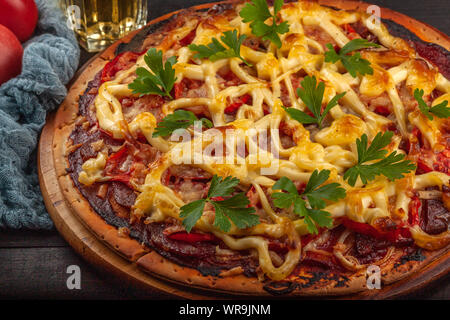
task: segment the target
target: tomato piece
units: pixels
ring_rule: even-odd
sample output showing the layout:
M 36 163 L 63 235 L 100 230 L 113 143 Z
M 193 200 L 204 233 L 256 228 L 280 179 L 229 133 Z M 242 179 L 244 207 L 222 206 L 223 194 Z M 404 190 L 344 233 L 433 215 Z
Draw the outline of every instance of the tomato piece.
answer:
M 390 115 L 391 113 L 391 112 L 387 107 L 383 106 L 377 106 L 374 111 L 374 112 L 378 114 L 386 117 Z
M 13 32 L 18 39 L 23 42 L 29 39 L 34 32 L 38 19 L 38 10 L 34 0 L 2 0 L 0 3 L 0 24 L 6 27 Z
M 233 86 L 237 86 L 244 83 L 235 73 L 230 70 L 228 72 L 220 76 L 226 81 L 225 84 L 226 87 Z
M 102 83 L 113 79 L 117 72 L 127 69 L 136 63 L 139 56 L 145 53 L 145 51 L 138 53 L 127 51 L 118 55 L 112 60 L 106 64 L 102 71 L 101 78 Z
M 344 30 L 349 33 L 356 33 L 356 31 L 352 28 L 350 24 L 345 24 L 344 26 Z
M 132 185 L 130 184 L 131 176 L 130 174 L 123 174 L 121 175 L 117 175 L 111 176 L 111 177 L 109 181 L 121 182 L 125 184 L 132 189 L 133 189 Z
M 444 150 L 436 155 L 436 161 L 433 166 L 433 169 L 436 171 L 442 172 L 447 174 L 450 175 L 450 150 Z
M 344 226 L 356 232 L 371 236 L 377 238 L 381 237 L 380 236 L 380 232 L 370 225 L 369 224 L 357 222 L 347 218 L 344 218 L 343 221 Z
M 201 242 L 216 242 L 217 238 L 212 234 L 208 233 L 202 234 L 204 233 L 195 233 L 193 232 L 189 233 L 182 231 L 184 232 L 179 232 L 173 233 L 167 236 L 169 239 L 173 240 L 182 241 L 190 243 Z
M 408 222 L 411 226 L 418 225 L 420 221 L 419 211 L 421 206 L 421 202 L 419 198 L 417 197 L 413 197 L 409 205 L 409 213 Z
M 227 114 L 232 114 L 236 112 L 243 104 L 242 102 L 236 102 L 231 104 L 225 109 L 224 113 L 225 112 Z
M 416 143 L 418 143 L 420 148 L 422 148 L 424 145 L 421 131 L 416 127 L 414 127 L 412 131 L 412 135 L 415 137 Z
M 443 152 L 436 153 L 429 147 L 427 141 L 423 139 L 422 134 L 419 129 L 415 127 L 412 131 L 412 137 L 410 143 L 410 150 L 409 154 L 417 156 L 417 167 L 416 174 L 422 174 L 434 171 L 445 173 L 450 176 L 450 149 L 446 148 Z
M 106 167 L 108 167 L 108 165 L 113 165 L 114 167 L 116 166 L 126 158 L 128 154 L 128 149 L 126 146 L 122 146 L 116 153 L 111 154 L 111 155 L 107 160 Z
M 403 227 L 399 227 L 394 230 L 390 231 L 381 231 L 368 224 L 364 223 L 356 222 L 345 217 L 342 221 L 343 225 L 349 229 L 356 232 L 373 237 L 380 240 L 386 240 L 394 243 L 399 242 L 405 238 L 409 239 L 411 237 L 409 229 Z
M 247 191 L 246 195 L 249 200 L 249 205 L 248 203 L 247 207 L 262 208 L 262 206 L 261 201 L 257 192 L 254 186 L 251 186 L 249 190 Z
M 417 167 L 416 174 L 422 174 L 427 173 L 433 171 L 433 169 L 429 166 L 427 164 L 423 159 L 419 159 L 417 163 Z
M 22 62 L 23 50 L 22 46 L 16 36 L 7 28 L 1 25 L 0 26 L 0 53 L 1 51 L 0 60 L 0 85 L 3 83 L 20 74 L 22 66 Z
M 244 95 L 244 96 L 234 99 L 232 104 L 231 104 L 227 107 L 226 107 L 224 112 L 227 114 L 234 114 L 242 105 L 247 103 L 251 100 L 251 96 L 248 94 Z
M 180 82 L 174 84 L 174 89 L 173 87 L 174 94 L 174 98 L 176 99 L 180 98 L 185 90 L 186 86 L 184 81 L 180 81 Z
M 106 162 L 105 169 L 105 175 L 110 177 L 110 181 L 117 181 L 122 182 L 126 184 L 131 187 L 130 182 L 131 177 L 132 169 L 130 169 L 126 172 L 120 171 L 120 167 L 126 160 L 129 154 L 128 147 L 125 145 L 119 149 L 116 153 L 111 154 L 108 158 Z
M 180 45 L 183 46 L 187 46 L 192 43 L 196 35 L 196 29 L 193 29 L 189 34 L 179 41 Z
M 345 24 L 343 27 L 344 31 L 346 32 L 349 39 L 351 40 L 355 39 L 360 37 L 359 36 L 357 32 L 352 28 L 350 24 Z
M 262 106 L 264 115 L 267 115 L 271 113 L 270 110 L 269 106 L 265 103 L 264 102 Z

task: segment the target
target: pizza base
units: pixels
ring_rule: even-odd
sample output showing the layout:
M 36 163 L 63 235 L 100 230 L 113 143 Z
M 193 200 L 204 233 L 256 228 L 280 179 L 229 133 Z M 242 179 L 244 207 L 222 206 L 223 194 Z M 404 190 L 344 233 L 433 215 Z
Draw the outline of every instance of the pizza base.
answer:
M 88 82 L 101 70 L 107 62 L 115 57 L 115 51 L 120 44 L 129 42 L 140 30 L 131 33 L 111 46 L 98 56 L 88 63 L 71 87 L 66 98 L 56 114 L 54 125 L 53 148 L 53 156 L 56 172 L 61 189 L 68 204 L 75 214 L 88 229 L 94 233 L 96 237 L 106 244 L 117 253 L 146 272 L 169 281 L 188 286 L 221 293 L 264 296 L 282 295 L 303 296 L 324 296 L 347 295 L 366 290 L 366 275 L 364 270 L 347 277 L 343 276 L 336 277 L 331 274 L 303 274 L 296 276 L 291 276 L 277 284 L 268 282 L 262 283 L 256 278 L 249 278 L 243 275 L 239 275 L 223 277 L 205 276 L 195 269 L 180 266 L 163 257 L 156 252 L 142 245 L 136 240 L 124 235 L 119 235 L 117 228 L 108 224 L 94 211 L 89 203 L 74 185 L 70 176 L 66 170 L 68 166 L 67 156 L 69 149 L 68 138 L 75 126 L 75 122 L 78 116 L 78 97 L 83 94 Z M 396 248 L 394 254 L 381 266 L 382 284 L 387 285 L 405 278 L 428 265 L 433 261 L 439 258 L 446 264 L 450 263 L 450 251 L 446 248 L 436 251 L 423 251 L 422 256 L 416 259 L 403 256 L 401 249 Z M 432 27 L 401 14 L 388 9 L 381 8 L 382 17 L 392 20 L 404 26 L 425 41 L 436 43 L 450 51 L 450 38 Z M 322 0 L 318 3 L 341 9 L 365 10 L 369 4 L 353 1 L 342 1 Z M 183 10 L 183 14 L 212 7 L 215 3 L 197 6 L 187 10 Z M 168 19 L 179 11 L 163 16 L 148 23 L 147 27 Z M 227 1 L 222 3 L 234 3 L 237 1 Z

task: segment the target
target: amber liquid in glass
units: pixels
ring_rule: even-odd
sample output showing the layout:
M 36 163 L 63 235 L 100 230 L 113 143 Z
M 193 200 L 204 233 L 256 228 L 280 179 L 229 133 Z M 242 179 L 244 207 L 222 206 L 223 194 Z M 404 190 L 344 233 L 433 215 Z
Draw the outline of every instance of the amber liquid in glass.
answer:
M 146 24 L 147 14 L 147 0 L 60 0 L 60 4 L 68 19 L 68 24 L 76 33 L 82 46 L 89 52 L 94 52 L 99 51 L 105 48 L 115 41 L 121 38 L 131 31 L 142 27 Z

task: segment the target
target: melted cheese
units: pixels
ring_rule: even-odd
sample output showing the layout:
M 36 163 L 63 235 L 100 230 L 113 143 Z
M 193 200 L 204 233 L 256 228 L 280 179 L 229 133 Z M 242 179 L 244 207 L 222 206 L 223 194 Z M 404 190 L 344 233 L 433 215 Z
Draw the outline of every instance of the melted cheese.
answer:
M 87 160 L 82 166 L 82 170 L 79 174 L 79 179 L 78 177 L 79 182 L 85 185 L 89 186 L 98 181 L 103 180 L 103 171 L 105 167 L 107 158 L 107 154 L 104 152 L 99 152 L 96 158 L 92 158 Z

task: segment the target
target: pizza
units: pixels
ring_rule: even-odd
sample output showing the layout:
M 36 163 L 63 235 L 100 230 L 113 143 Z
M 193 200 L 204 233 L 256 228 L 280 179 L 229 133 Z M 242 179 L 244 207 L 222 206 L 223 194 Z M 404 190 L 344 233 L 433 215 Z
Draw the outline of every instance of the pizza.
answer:
M 89 229 L 115 251 L 150 274 L 193 287 L 230 293 L 258 295 L 343 295 L 366 290 L 367 269 L 379 270 L 383 286 L 405 278 L 436 260 L 448 263 L 450 207 L 450 107 L 449 37 L 429 27 L 419 31 L 420 26 L 390 11 L 382 11 L 382 17 L 404 23 L 419 35 L 440 45 L 423 41 L 405 28 L 390 20 L 380 21 L 369 14 L 351 1 L 292 2 L 252 0 L 247 2 L 235 1 L 185 10 L 148 26 L 110 48 L 87 67 L 73 86 L 57 115 L 53 141 L 53 155 L 60 185 L 73 211 Z

